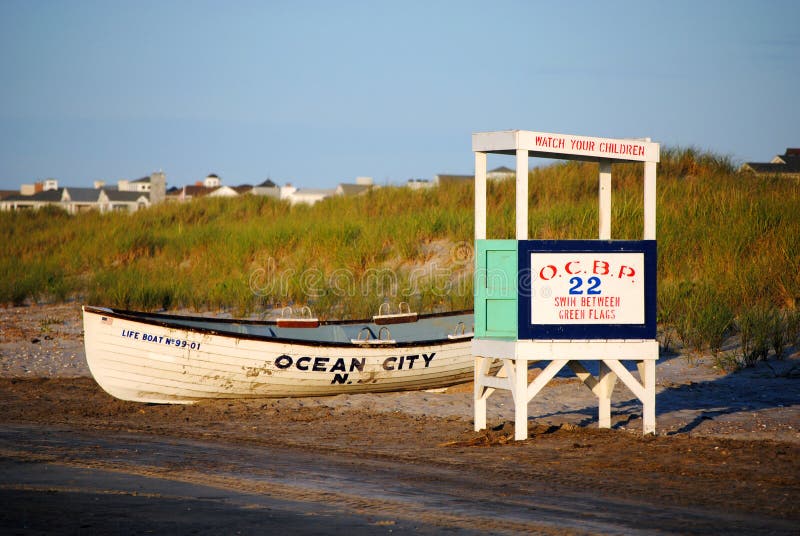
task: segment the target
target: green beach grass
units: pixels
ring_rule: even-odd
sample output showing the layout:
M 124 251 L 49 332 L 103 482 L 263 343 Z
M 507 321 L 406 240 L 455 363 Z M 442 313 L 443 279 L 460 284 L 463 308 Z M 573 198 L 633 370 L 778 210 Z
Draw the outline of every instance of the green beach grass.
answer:
M 310 305 L 320 318 L 370 317 L 384 301 L 409 303 L 417 312 L 472 308 L 473 185 L 467 182 L 414 191 L 400 187 L 382 187 L 357 197 L 334 197 L 312 206 L 294 205 L 264 197 L 205 198 L 182 204 L 167 204 L 130 214 L 89 212 L 70 216 L 56 209 L 0 214 L 3 243 L 0 253 L 0 304 L 73 300 L 86 303 L 134 309 L 230 310 L 236 316 L 258 315 L 280 307 Z M 797 344 L 800 291 L 800 181 L 737 174 L 730 159 L 692 149 L 664 149 L 658 169 L 658 316 L 664 346 L 679 341 L 687 348 L 722 353 L 722 341 L 733 332 L 743 334 L 749 360 L 768 348 Z M 530 171 L 529 237 L 543 239 L 597 238 L 598 233 L 597 164 L 568 162 Z M 643 226 L 641 164 L 613 165 L 612 238 L 640 240 Z M 514 237 L 514 180 L 488 184 L 488 237 Z

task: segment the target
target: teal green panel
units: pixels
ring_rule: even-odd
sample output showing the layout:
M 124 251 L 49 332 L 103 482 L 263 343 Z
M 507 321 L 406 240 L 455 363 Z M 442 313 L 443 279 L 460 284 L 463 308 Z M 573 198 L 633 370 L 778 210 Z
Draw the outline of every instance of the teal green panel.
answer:
M 486 265 L 485 287 L 487 295 L 500 296 L 511 298 L 511 294 L 516 295 L 517 278 L 517 254 L 516 249 L 513 251 L 489 250 L 485 252 Z
M 516 339 L 517 331 L 517 301 L 506 299 L 501 300 L 495 299 L 486 299 L 486 336 L 493 337 L 508 337 Z
M 476 245 L 475 298 L 475 337 L 480 338 L 517 339 L 517 295 L 518 261 L 516 240 L 477 240 Z

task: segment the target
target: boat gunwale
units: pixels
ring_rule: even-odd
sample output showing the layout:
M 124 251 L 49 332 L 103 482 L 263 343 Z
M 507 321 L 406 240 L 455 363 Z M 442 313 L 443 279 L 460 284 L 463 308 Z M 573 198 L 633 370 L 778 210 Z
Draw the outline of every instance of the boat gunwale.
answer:
M 367 346 L 350 342 L 326 341 L 281 337 L 223 331 L 211 328 L 177 325 L 168 321 L 199 321 L 222 324 L 247 324 L 261 326 L 278 326 L 276 320 L 250 320 L 188 316 L 165 313 L 151 313 L 140 311 L 133 311 L 87 305 L 82 305 L 82 311 L 94 314 L 136 322 L 148 325 L 237 339 L 286 344 L 304 345 L 316 347 L 363 348 Z M 370 345 L 369 348 L 402 348 L 439 345 L 449 345 L 463 343 L 468 337 L 453 339 L 446 336 L 442 338 L 404 342 L 399 342 L 377 345 Z M 342 325 L 375 324 L 372 320 L 363 319 L 359 320 L 319 320 L 319 326 L 330 325 Z M 419 315 L 418 321 L 427 319 L 470 314 L 473 310 L 461 310 Z

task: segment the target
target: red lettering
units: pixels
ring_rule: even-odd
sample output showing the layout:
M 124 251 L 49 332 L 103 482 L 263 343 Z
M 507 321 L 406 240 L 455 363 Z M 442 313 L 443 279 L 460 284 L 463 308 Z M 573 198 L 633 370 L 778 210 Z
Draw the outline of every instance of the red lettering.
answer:
M 557 138 L 550 136 L 536 136 L 535 141 L 536 145 L 538 146 L 550 148 L 564 148 L 565 142 L 564 138 Z
M 545 280 L 550 280 L 555 276 L 557 272 L 557 268 L 552 265 L 547 265 L 540 270 L 539 275 L 540 279 Z M 545 276 L 545 270 L 549 271 L 549 276 Z
M 619 271 L 618 278 L 622 278 L 624 276 L 629 277 L 633 277 L 635 274 L 635 270 L 631 267 L 623 265 L 622 264 Z
M 570 261 L 566 263 L 565 268 L 565 269 L 567 273 L 572 275 L 580 272 L 576 269 L 574 272 L 571 268 L 571 265 L 576 264 L 574 265 L 578 265 L 581 263 L 578 261 Z
M 597 260 L 595 260 L 594 263 L 593 273 L 597 275 L 608 275 L 610 266 L 608 262 Z
M 571 149 L 578 151 L 595 151 L 595 142 L 592 140 L 581 140 L 571 139 Z

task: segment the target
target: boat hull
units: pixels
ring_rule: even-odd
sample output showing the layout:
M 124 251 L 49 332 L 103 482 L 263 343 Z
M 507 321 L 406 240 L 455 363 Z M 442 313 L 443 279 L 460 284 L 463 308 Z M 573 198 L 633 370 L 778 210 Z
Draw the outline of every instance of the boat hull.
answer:
M 420 343 L 386 344 L 381 343 L 345 344 L 335 342 L 287 340 L 229 333 L 221 329 L 187 327 L 171 323 L 166 315 L 161 321 L 154 315 L 143 319 L 109 309 L 83 307 L 86 355 L 89 368 L 96 381 L 110 395 L 123 400 L 152 403 L 191 403 L 207 399 L 296 397 L 439 388 L 472 380 L 471 337 L 425 341 Z

